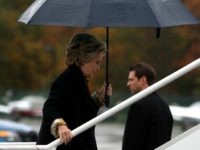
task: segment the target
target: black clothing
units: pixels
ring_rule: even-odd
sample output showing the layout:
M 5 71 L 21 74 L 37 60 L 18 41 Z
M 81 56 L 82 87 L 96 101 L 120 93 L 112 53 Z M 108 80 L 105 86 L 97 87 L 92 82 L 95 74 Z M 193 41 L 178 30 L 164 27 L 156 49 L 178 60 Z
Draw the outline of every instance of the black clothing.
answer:
M 171 112 L 168 105 L 160 98 L 158 94 L 154 93 L 153 93 L 136 102 L 130 107 L 127 120 L 123 139 L 122 150 L 152 150 L 158 147 L 171 139 L 172 128 L 173 124 L 173 120 Z
M 89 91 L 88 87 L 87 82 L 80 68 L 75 65 L 70 65 L 62 74 L 57 77 L 52 86 L 47 100 L 44 105 L 43 110 L 43 119 L 41 127 L 38 138 L 37 143 L 41 145 L 48 144 L 56 139 L 52 136 L 50 132 L 50 127 L 53 121 L 57 118 L 63 118 L 66 122 L 70 130 L 72 130 L 88 121 L 93 118 L 96 117 L 99 107 L 92 98 Z M 69 144 L 65 145 L 58 146 L 57 150 L 97 150 L 96 140 L 94 134 L 94 126 L 86 131 L 75 137 L 72 140 Z

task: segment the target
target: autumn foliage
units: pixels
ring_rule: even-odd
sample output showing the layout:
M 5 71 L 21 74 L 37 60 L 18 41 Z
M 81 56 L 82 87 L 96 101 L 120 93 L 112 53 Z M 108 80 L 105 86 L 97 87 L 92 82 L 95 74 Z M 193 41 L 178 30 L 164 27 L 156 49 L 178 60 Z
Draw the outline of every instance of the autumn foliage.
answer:
M 96 35 L 103 40 L 106 41 L 105 28 L 84 29 L 78 28 L 47 26 L 31 26 L 22 24 L 16 21 L 20 15 L 33 1 L 31 0 L 16 0 L 12 1 L 6 0 L 0 0 L 0 67 L 0 92 L 2 93 L 8 89 L 17 90 L 36 90 L 47 89 L 56 76 L 64 69 L 65 47 L 72 35 L 78 32 L 90 32 Z M 161 29 L 161 37 L 158 39 L 155 38 L 156 30 L 152 28 L 110 28 L 109 47 L 109 55 L 110 60 L 109 67 L 110 82 L 113 84 L 113 88 L 115 92 L 123 91 L 127 91 L 126 84 L 128 72 L 128 68 L 130 64 L 143 61 L 152 64 L 158 72 L 158 80 L 168 75 L 187 64 L 200 57 L 200 25 L 191 25 L 187 26 L 173 27 Z M 167 87 L 162 89 L 165 93 L 181 93 L 193 95 L 200 95 L 200 70 L 198 69 Z M 185 4 L 196 17 L 200 18 L 200 0 L 184 0 Z M 91 89 L 95 89 L 104 82 L 104 64 L 102 71 L 98 74 L 97 79 L 92 80 L 90 85 Z

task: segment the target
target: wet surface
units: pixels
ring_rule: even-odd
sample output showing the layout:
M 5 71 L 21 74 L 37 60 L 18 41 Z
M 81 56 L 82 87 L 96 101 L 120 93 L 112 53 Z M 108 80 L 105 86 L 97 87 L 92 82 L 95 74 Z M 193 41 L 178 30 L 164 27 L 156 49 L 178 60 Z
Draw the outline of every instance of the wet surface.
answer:
M 122 134 L 123 136 L 124 126 L 121 124 L 107 124 L 101 123 L 96 126 L 96 135 L 97 143 L 99 150 L 120 150 L 121 148 Z
M 122 140 L 124 129 L 124 124 L 110 123 L 101 123 L 96 126 L 96 130 L 95 130 L 98 147 L 98 150 L 121 150 Z M 39 129 L 41 121 L 40 119 L 21 119 L 23 120 L 19 121 L 27 124 L 31 126 L 36 130 L 39 131 Z M 174 124 L 172 137 L 176 137 L 178 135 L 182 133 L 179 126 Z

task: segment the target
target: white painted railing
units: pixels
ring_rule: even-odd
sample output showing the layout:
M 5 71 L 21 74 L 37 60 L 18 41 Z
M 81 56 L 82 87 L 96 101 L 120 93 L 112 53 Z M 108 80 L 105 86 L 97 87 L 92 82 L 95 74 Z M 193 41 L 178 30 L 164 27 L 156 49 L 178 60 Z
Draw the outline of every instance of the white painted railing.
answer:
M 106 119 L 120 111 L 129 106 L 135 102 L 145 97 L 151 93 L 155 91 L 177 79 L 194 69 L 198 67 L 200 67 L 200 58 L 198 58 L 198 59 L 189 64 L 175 72 L 161 80 L 150 86 L 149 87 L 133 96 L 132 96 L 119 104 L 115 106 L 98 116 L 94 118 L 82 125 L 73 130 L 72 129 L 72 133 L 73 137 L 85 131 L 89 128 Z M 25 144 L 7 143 L 0 143 L 0 150 L 52 150 L 56 148 L 57 146 L 61 144 L 60 138 L 56 140 L 47 145 L 41 145 L 29 144 L 23 143 Z

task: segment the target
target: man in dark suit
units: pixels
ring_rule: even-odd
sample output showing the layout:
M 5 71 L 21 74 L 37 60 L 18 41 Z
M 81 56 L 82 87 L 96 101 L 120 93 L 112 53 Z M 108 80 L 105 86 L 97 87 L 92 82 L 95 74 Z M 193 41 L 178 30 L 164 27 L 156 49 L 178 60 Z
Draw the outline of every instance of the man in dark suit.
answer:
M 144 98 L 132 104 L 129 110 L 128 117 L 126 123 L 123 140 L 122 150 L 152 150 L 158 147 L 171 139 L 172 128 L 173 124 L 173 119 L 169 107 L 165 102 L 156 92 L 150 94 Z M 129 73 L 127 85 L 131 93 L 134 94 L 139 92 L 145 89 L 149 86 L 154 83 L 155 78 L 156 74 L 154 69 L 149 65 L 144 63 L 140 63 L 130 67 L 130 71 Z

